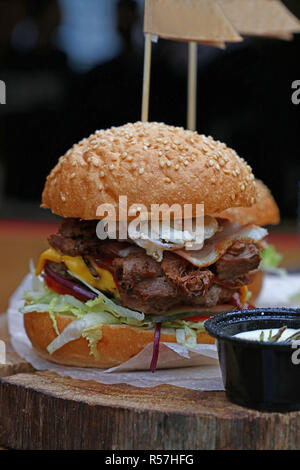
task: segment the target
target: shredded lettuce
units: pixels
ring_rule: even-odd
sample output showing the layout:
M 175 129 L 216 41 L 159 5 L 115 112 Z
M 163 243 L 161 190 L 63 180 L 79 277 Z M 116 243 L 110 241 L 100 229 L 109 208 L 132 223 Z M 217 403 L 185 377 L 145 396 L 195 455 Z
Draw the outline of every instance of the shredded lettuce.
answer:
M 89 345 L 90 351 L 90 355 L 92 355 L 97 359 L 99 359 L 99 353 L 97 347 L 99 342 L 102 338 L 102 325 L 96 325 L 85 328 L 82 332 L 82 337 L 86 339 L 87 339 Z
M 110 311 L 124 317 L 131 318 L 138 320 L 143 320 L 145 316 L 143 313 L 126 308 L 116 304 L 116 303 L 103 294 L 103 293 L 91 285 L 75 273 L 68 271 L 71 275 L 79 280 L 88 287 L 99 296 L 95 299 L 87 302 L 95 302 L 103 307 L 104 311 Z
M 184 344 L 185 342 L 185 330 L 180 328 L 179 328 L 175 330 L 176 338 L 177 343 L 180 344 Z
M 48 345 L 47 349 L 50 354 L 52 354 L 66 344 L 70 342 L 80 338 L 85 330 L 88 337 L 88 332 L 90 328 L 96 329 L 97 327 L 101 329 L 102 325 L 112 321 L 111 317 L 109 320 L 102 315 L 104 314 L 98 314 L 95 313 L 91 314 L 86 314 L 83 318 L 70 322 L 64 330 Z
M 120 306 L 99 291 L 99 295 L 96 299 L 83 302 L 70 295 L 59 294 L 48 288 L 40 278 L 37 281 L 37 276 L 33 276 L 33 289 L 24 293 L 25 304 L 20 310 L 21 313 L 37 312 L 41 313 L 48 312 L 53 323 L 53 326 L 57 336 L 47 347 L 48 352 L 52 354 L 64 345 L 83 336 L 88 342 L 90 350 L 90 354 L 97 358 L 98 354 L 97 346 L 102 337 L 102 326 L 106 324 L 115 325 L 127 325 L 137 327 L 144 329 L 153 329 L 156 323 L 153 319 L 153 316 L 148 316 Z M 166 320 L 161 322 L 163 330 L 170 329 L 175 332 L 178 343 L 191 348 L 197 344 L 197 334 L 204 331 L 204 322 L 192 322 L 172 316 L 168 319 L 166 315 Z M 55 316 L 59 314 L 75 318 L 61 333 L 59 333 Z M 139 314 L 138 319 L 136 315 L 131 316 L 132 312 Z
M 247 302 L 251 299 L 252 295 L 252 291 L 248 289 L 247 292 L 245 300 Z
M 284 268 L 280 268 L 279 265 L 282 259 L 282 255 L 276 251 L 276 249 L 273 245 L 265 244 L 264 248 L 263 249 L 260 254 L 262 259 L 260 265 L 261 268 L 266 272 L 268 272 L 274 274 L 284 275 L 286 274 L 286 270 Z

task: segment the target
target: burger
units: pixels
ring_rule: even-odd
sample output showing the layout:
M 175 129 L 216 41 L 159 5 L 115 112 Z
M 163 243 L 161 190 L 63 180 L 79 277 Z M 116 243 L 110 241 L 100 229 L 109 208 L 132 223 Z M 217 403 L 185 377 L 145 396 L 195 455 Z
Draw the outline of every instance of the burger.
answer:
M 261 244 L 268 232 L 260 225 L 261 219 L 235 215 L 234 208 L 254 210 L 257 197 L 257 183 L 250 167 L 235 151 L 211 137 L 161 123 L 145 123 L 137 122 L 96 132 L 72 147 L 58 162 L 47 178 L 42 197 L 42 206 L 62 217 L 58 232 L 48 237 L 49 247 L 40 257 L 34 273 L 32 289 L 24 294 L 25 302 L 23 309 L 25 329 L 33 347 L 39 355 L 53 362 L 74 366 L 106 368 L 125 362 L 138 353 L 149 343 L 153 344 L 153 356 L 148 358 L 153 372 L 157 362 L 160 341 L 193 347 L 198 343 L 213 343 L 214 339 L 205 332 L 204 321 L 211 315 L 247 306 L 247 288 L 261 261 Z M 172 230 L 165 232 L 163 221 L 159 218 L 155 235 L 141 228 L 139 238 L 129 229 L 121 238 L 118 229 L 115 237 L 100 238 L 98 230 L 104 216 L 99 214 L 99 207 L 115 207 L 116 222 L 120 222 L 120 199 L 125 196 L 128 207 L 145 208 L 151 215 L 153 206 L 174 205 L 191 207 L 192 222 L 198 216 L 194 206 L 200 205 L 203 209 L 201 239 L 191 230 L 179 229 L 174 220 L 170 222 Z M 130 226 L 134 216 L 128 211 L 125 222 Z
M 270 190 L 262 181 L 257 179 L 256 181 L 257 195 L 257 200 L 255 204 L 250 207 L 236 207 L 227 209 L 218 215 L 227 219 L 240 225 L 249 224 L 254 224 L 262 226 L 271 225 L 277 225 L 280 221 L 280 213 L 276 202 Z M 274 246 L 269 244 L 264 239 L 260 244 L 260 250 L 261 262 L 257 270 L 252 273 L 252 279 L 251 284 L 248 285 L 248 300 L 251 299 L 251 303 L 255 302 L 261 291 L 263 284 L 264 273 L 267 272 L 281 272 L 281 268 L 277 268 L 282 258 L 282 257 L 276 250 Z

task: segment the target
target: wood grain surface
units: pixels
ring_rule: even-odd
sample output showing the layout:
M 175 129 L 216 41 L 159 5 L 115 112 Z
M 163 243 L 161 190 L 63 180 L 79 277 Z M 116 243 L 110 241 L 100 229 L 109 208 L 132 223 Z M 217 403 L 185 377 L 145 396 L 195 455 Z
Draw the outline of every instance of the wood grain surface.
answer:
M 31 374 L 19 374 L 1 379 L 0 386 L 0 441 L 8 447 L 27 449 L 137 449 L 160 450 L 181 449 L 185 450 L 198 449 L 300 449 L 300 413 L 261 413 L 234 405 L 227 401 L 223 392 L 201 392 L 170 386 L 159 386 L 154 388 L 140 389 L 124 385 L 107 385 L 59 377 L 51 372 L 38 372 Z
M 62 377 L 50 372 L 37 372 L 10 347 L 5 315 L 0 315 L 0 338 L 7 342 L 7 363 L 0 366 L 0 448 L 27 449 L 153 449 L 157 450 L 186 449 L 300 449 L 300 412 L 286 413 L 263 413 L 247 409 L 228 402 L 223 392 L 201 392 L 167 385 L 144 389 L 122 385 L 108 385 Z M 27 271 L 29 257 L 37 258 L 38 254 L 46 246 L 44 229 L 40 234 L 19 231 L 0 233 L 0 273 L 2 281 L 0 288 L 1 309 L 5 309 L 10 295 Z
M 152 388 L 138 388 L 125 385 L 108 385 L 62 377 L 49 371 L 40 372 L 34 371 L 29 364 L 12 352 L 8 352 L 6 364 L 0 366 L 0 438 L 1 446 L 16 449 L 116 449 L 182 450 L 199 449 L 277 449 L 300 449 L 300 412 L 286 413 L 263 413 L 238 406 L 230 403 L 223 392 L 202 392 L 171 386 L 163 385 Z M 0 338 L 7 338 L 7 328 L 2 316 Z

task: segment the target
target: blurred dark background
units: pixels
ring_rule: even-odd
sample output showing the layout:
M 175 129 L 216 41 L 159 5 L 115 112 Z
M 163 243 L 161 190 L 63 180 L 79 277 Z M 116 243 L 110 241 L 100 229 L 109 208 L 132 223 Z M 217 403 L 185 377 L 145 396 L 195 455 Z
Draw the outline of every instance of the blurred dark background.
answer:
M 0 106 L 0 218 L 48 218 L 50 212 L 39 209 L 41 193 L 47 175 L 58 159 L 75 142 L 99 129 L 140 119 L 143 59 L 143 1 L 123 0 L 0 0 L 0 80 L 5 80 L 7 92 L 7 104 Z M 292 82 L 300 78 L 299 61 L 300 35 L 296 35 L 292 42 L 273 39 L 246 38 L 242 44 L 228 45 L 225 51 L 199 45 L 198 98 L 198 132 L 208 134 L 227 143 L 249 162 L 257 176 L 270 187 L 279 205 L 283 219 L 296 221 L 300 162 L 299 150 L 300 126 L 300 107 L 291 103 Z M 187 47 L 184 43 L 161 40 L 153 45 L 150 106 L 150 119 L 176 125 L 186 126 Z M 300 18 L 300 0 L 285 0 L 286 6 Z

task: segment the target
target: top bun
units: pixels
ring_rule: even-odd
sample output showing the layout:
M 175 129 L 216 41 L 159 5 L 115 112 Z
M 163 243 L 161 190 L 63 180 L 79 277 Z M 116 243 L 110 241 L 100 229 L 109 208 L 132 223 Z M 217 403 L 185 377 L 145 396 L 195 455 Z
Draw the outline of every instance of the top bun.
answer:
M 230 208 L 217 215 L 222 218 L 226 218 L 240 225 L 252 224 L 261 225 L 266 225 L 270 224 L 274 225 L 280 223 L 280 214 L 279 209 L 269 189 L 264 184 L 261 180 L 256 180 L 257 196 L 257 201 L 252 207 L 240 207 Z
M 102 218 L 96 215 L 97 208 L 100 204 L 107 203 L 118 205 L 119 196 L 127 196 L 128 209 L 133 204 L 144 204 L 149 212 L 152 204 L 196 204 L 204 203 L 205 215 L 220 212 L 230 207 L 241 206 L 245 207 L 253 205 L 256 201 L 256 185 L 250 166 L 231 149 L 224 144 L 209 137 L 181 128 L 153 122 L 149 123 L 138 122 L 99 131 L 75 145 L 61 158 L 48 177 L 42 196 L 42 206 L 63 217 L 81 218 L 86 220 Z

